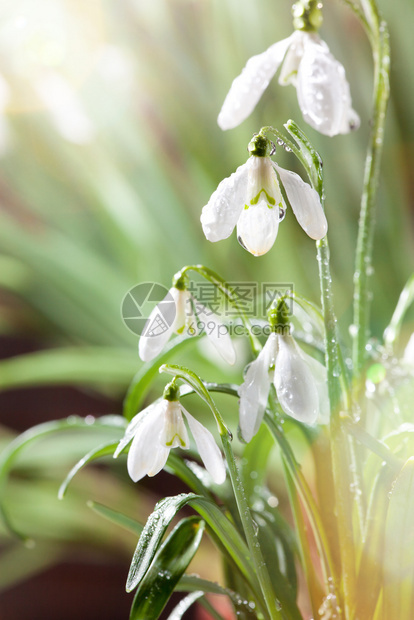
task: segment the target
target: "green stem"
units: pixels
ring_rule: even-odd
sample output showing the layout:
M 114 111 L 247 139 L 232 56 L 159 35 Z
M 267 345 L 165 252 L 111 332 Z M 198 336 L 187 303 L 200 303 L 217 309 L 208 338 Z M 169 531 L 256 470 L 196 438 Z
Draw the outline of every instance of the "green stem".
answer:
M 230 440 L 227 434 L 221 435 L 223 448 L 229 469 L 233 489 L 248 547 L 251 554 L 257 575 L 271 620 L 282 620 L 282 615 L 280 609 L 280 605 L 277 601 L 275 596 L 270 578 L 257 538 L 249 506 L 242 482 L 231 446 Z
M 370 278 L 372 271 L 372 258 L 378 178 L 383 144 L 383 136 L 386 112 L 389 96 L 389 82 L 390 54 L 389 37 L 387 25 L 381 18 L 374 0 L 363 0 L 362 4 L 366 18 L 365 24 L 372 47 L 374 63 L 374 101 L 372 125 L 366 159 L 356 253 L 354 280 L 354 326 L 353 357 L 355 377 L 358 378 L 362 373 L 366 357 L 366 344 L 370 335 L 369 326 L 371 293 Z
M 338 354 L 338 344 L 336 330 L 336 319 L 334 311 L 329 261 L 329 245 L 326 237 L 317 243 L 323 314 L 325 325 L 326 364 L 331 412 L 331 442 L 332 462 L 336 493 L 336 504 L 342 573 L 343 593 L 345 618 L 351 618 L 354 601 L 356 577 L 355 573 L 356 565 L 352 511 L 354 497 L 359 497 L 358 493 L 352 496 L 351 489 L 357 490 L 358 481 L 353 479 L 351 470 L 355 470 L 353 459 L 349 444 L 349 439 L 345 431 L 340 415 L 342 399 L 341 381 L 340 377 L 341 371 Z
M 215 272 L 203 265 L 189 265 L 182 268 L 176 276 L 184 276 L 189 271 L 194 271 L 216 286 L 222 294 L 233 306 L 237 311 L 249 336 L 251 346 L 253 353 L 257 355 L 261 350 L 261 345 L 257 337 L 253 334 L 249 320 L 238 300 L 237 295 L 234 294 L 228 283 Z
M 331 413 L 332 462 L 336 493 L 336 504 L 341 562 L 345 618 L 351 618 L 354 601 L 356 560 L 355 555 L 353 517 L 354 498 L 359 499 L 359 481 L 352 444 L 340 417 L 341 409 L 350 405 L 345 389 L 347 383 L 338 342 L 332 290 L 332 281 L 330 271 L 330 261 L 328 241 L 326 237 L 317 242 L 317 254 L 321 287 L 322 311 L 325 329 L 325 352 L 328 389 Z M 323 207 L 324 203 L 324 190 L 322 160 L 298 126 L 292 121 L 288 121 L 284 126 L 299 145 L 299 149 L 289 141 L 288 145 L 304 166 L 313 188 L 318 192 Z M 278 135 L 273 128 L 265 128 L 264 131 Z M 358 514 L 362 522 L 360 503 L 358 502 Z M 352 496 L 352 488 L 356 492 Z
M 220 412 L 210 395 L 205 385 L 197 375 L 188 369 L 175 365 L 164 365 L 160 368 L 160 372 L 166 372 L 184 380 L 207 404 L 211 410 L 217 422 L 226 459 L 228 465 L 234 494 L 247 543 L 267 609 L 270 620 L 283 620 L 278 601 L 275 595 L 267 568 L 257 538 L 253 521 L 244 488 L 237 466 L 234 454 L 231 445 L 231 434 L 227 428 Z

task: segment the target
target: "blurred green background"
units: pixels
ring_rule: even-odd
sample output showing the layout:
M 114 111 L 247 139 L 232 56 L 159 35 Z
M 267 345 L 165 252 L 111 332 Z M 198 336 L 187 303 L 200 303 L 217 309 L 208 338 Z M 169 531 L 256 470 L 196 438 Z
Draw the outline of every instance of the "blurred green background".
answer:
M 231 82 L 251 56 L 291 33 L 291 3 L 283 0 L 93 0 L 18 0 L 3 2 L 0 8 L 0 327 L 2 347 L 0 367 L 0 397 L 3 446 L 28 425 L 71 414 L 120 412 L 123 393 L 141 364 L 137 354 L 137 339 L 122 323 L 120 308 L 125 293 L 138 282 L 155 281 L 169 287 L 172 275 L 185 264 L 204 263 L 230 281 L 292 282 L 296 291 L 318 303 L 319 293 L 314 245 L 288 213 L 273 249 L 264 258 L 254 258 L 240 247 L 234 237 L 214 245 L 205 240 L 199 222 L 200 211 L 219 182 L 247 159 L 246 146 L 253 132 L 270 123 L 279 128 L 291 117 L 302 127 L 323 157 L 327 192 L 327 211 L 336 309 L 343 338 L 347 342 L 352 305 L 352 278 L 360 196 L 371 110 L 372 62 L 366 35 L 345 2 L 326 0 L 321 35 L 346 69 L 354 105 L 362 120 L 358 133 L 329 139 L 303 124 L 293 87 L 281 88 L 274 78 L 253 115 L 234 131 L 222 133 L 215 120 Z M 135 540 L 106 525 L 83 505 L 89 497 L 135 514 L 147 514 L 154 500 L 144 488 L 139 501 L 122 468 L 93 470 L 83 475 L 63 504 L 56 505 L 57 485 L 76 459 L 96 443 L 96 432 L 86 436 L 46 442 L 21 458 L 6 494 L 10 512 L 21 528 L 39 541 L 35 549 L 27 551 L 0 529 L 3 548 L 0 584 L 5 589 L 82 548 L 82 553 L 97 562 L 100 553 L 120 557 L 126 568 Z M 392 90 L 380 183 L 373 281 L 372 332 L 380 338 L 413 265 L 414 170 L 413 123 L 414 81 L 412 55 L 413 2 L 396 0 L 392 4 L 381 2 L 392 36 Z M 175 358 L 199 371 L 206 380 L 223 380 L 223 366 L 200 340 Z M 298 170 L 293 156 L 281 150 L 275 156 L 281 166 Z M 244 362 L 242 344 L 238 366 L 224 377 L 239 382 Z

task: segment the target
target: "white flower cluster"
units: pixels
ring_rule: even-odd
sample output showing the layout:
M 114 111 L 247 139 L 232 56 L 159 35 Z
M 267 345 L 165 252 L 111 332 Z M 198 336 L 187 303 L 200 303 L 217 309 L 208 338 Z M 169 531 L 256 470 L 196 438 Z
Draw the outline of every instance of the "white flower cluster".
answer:
M 343 67 L 332 55 L 317 33 L 321 20 L 321 5 L 315 0 L 300 0 L 293 6 L 295 33 L 248 61 L 241 74 L 234 80 L 218 118 L 221 129 L 230 129 L 241 123 L 253 110 L 275 73 L 281 67 L 279 81 L 282 85 L 293 84 L 297 90 L 299 105 L 306 121 L 320 132 L 329 136 L 348 132 L 359 125 L 359 119 L 352 107 L 349 85 Z M 261 131 L 249 144 L 250 158 L 219 185 L 202 211 L 201 220 L 203 231 L 209 241 L 215 242 L 228 238 L 236 227 L 239 243 L 254 256 L 261 256 L 270 250 L 276 239 L 280 223 L 290 206 L 300 226 L 311 239 L 320 240 L 326 235 L 328 226 L 319 194 L 296 174 L 279 166 L 270 159 L 271 143 Z M 239 389 L 240 404 L 239 419 L 241 434 L 246 443 L 251 440 L 261 425 L 273 385 L 278 402 L 284 413 L 304 424 L 327 423 L 329 419 L 329 400 L 326 368 L 318 361 L 304 352 L 291 335 L 284 301 L 280 300 L 278 306 L 269 313 L 270 336 L 258 356 L 246 369 L 244 380 Z M 172 448 L 188 449 L 190 444 L 185 419 L 190 429 L 202 460 L 213 481 L 219 484 L 225 481 L 225 469 L 222 455 L 211 434 L 178 401 L 179 390 L 174 381 L 165 389 L 164 396 L 134 417 L 116 451 L 115 457 L 132 441 L 128 456 L 128 471 L 134 482 L 146 475 L 153 476 L 163 468 Z M 166 298 L 152 311 L 139 343 L 139 353 L 142 361 L 150 361 L 160 354 L 173 333 L 198 334 L 198 322 L 208 322 L 216 328 L 208 331 L 207 335 L 227 363 L 234 364 L 236 356 L 228 331 L 223 329 L 219 317 L 197 301 L 188 290 L 185 277 L 178 273 Z M 174 306 L 167 328 L 161 333 L 153 334 L 150 329 L 167 298 Z

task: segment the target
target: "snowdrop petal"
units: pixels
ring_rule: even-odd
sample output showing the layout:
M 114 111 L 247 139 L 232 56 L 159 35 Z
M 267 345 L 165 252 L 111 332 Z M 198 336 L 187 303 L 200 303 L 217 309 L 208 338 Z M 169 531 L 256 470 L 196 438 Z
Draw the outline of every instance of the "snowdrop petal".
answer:
M 145 362 L 150 361 L 160 354 L 173 333 L 184 327 L 185 323 L 185 310 L 188 292 L 179 290 L 175 287 L 171 287 L 166 296 L 152 311 L 145 325 L 139 341 L 138 349 L 140 358 Z
M 157 404 L 157 409 L 152 411 L 151 414 L 146 416 L 144 421 L 138 428 L 133 440 L 128 454 L 127 465 L 128 472 L 132 480 L 136 482 L 153 470 L 154 465 L 156 461 L 158 450 L 166 449 L 160 445 L 159 438 L 164 416 L 163 402 Z
M 147 474 L 149 477 L 153 477 L 161 471 L 165 465 L 169 455 L 170 450 L 161 446 L 160 446 L 155 449 L 155 447 L 153 451 L 154 458 L 152 463 L 148 470 Z
M 298 68 L 303 56 L 303 44 L 306 33 L 302 31 L 295 31 L 291 37 L 291 43 L 288 49 L 282 65 L 278 81 L 280 85 L 285 86 L 291 84 L 296 86 Z
M 207 470 L 216 484 L 221 484 L 225 481 L 226 473 L 222 455 L 211 433 L 187 411 L 181 406 L 182 411 L 187 419 L 191 432 L 192 433 L 200 456 Z
M 300 176 L 290 171 L 284 169 L 273 163 L 273 165 L 279 176 L 280 181 L 284 188 L 291 207 L 299 224 L 310 238 L 317 240 L 322 238 L 326 235 L 328 227 L 326 217 L 324 212 L 317 192 L 308 184 L 303 181 Z
M 261 256 L 270 250 L 274 243 L 277 236 L 279 225 L 279 205 L 269 206 L 265 200 L 260 200 L 258 204 L 250 206 L 246 205 L 242 212 L 237 223 L 237 235 L 240 242 L 249 252 L 255 256 Z
M 221 181 L 216 190 L 212 195 L 207 205 L 203 208 L 201 216 L 201 221 L 204 234 L 209 241 L 216 242 L 224 239 L 230 236 L 236 224 L 245 202 L 248 179 L 249 166 L 245 163 L 239 167 L 231 176 Z
M 160 405 L 160 401 L 157 400 L 133 417 L 126 429 L 123 437 L 120 441 L 114 453 L 113 458 L 117 458 L 119 455 L 133 438 L 138 429 L 143 423 L 147 416 L 153 412 Z
M 249 59 L 241 74 L 234 80 L 224 102 L 218 117 L 218 124 L 222 130 L 232 129 L 237 126 L 249 116 L 255 107 L 281 63 L 291 42 L 291 37 L 287 38 L 274 44 L 264 52 Z
M 328 424 L 330 420 L 330 404 L 328 390 L 326 367 L 317 360 L 303 351 L 301 351 L 302 357 L 308 365 L 313 377 L 318 395 L 319 415 L 318 413 L 317 424 Z
M 347 133 L 360 125 L 358 116 L 351 106 L 351 99 L 349 85 L 346 79 L 344 67 L 331 54 L 326 45 L 321 45 L 309 37 L 305 45 L 304 54 L 299 66 L 297 77 L 297 89 L 298 101 L 305 121 L 321 133 L 329 136 L 333 136 L 342 133 Z
M 204 326 L 204 330 L 209 340 L 213 345 L 224 360 L 232 366 L 236 360 L 236 354 L 229 333 L 228 327 L 221 322 L 217 315 L 209 310 L 204 306 L 200 304 L 197 304 L 197 312 L 199 320 Z
M 268 399 L 269 391 L 271 383 L 270 368 L 274 363 L 277 346 L 277 339 L 276 334 L 271 333 L 264 347 L 256 359 L 248 366 L 243 383 L 239 389 L 240 402 L 239 411 L 239 422 L 242 438 L 248 443 L 257 432 L 261 424 Z
M 295 341 L 292 336 L 278 336 L 278 350 L 275 367 L 274 382 L 279 402 L 283 410 L 293 418 L 310 425 L 315 423 L 317 419 L 319 409 L 318 394 L 312 374 Z

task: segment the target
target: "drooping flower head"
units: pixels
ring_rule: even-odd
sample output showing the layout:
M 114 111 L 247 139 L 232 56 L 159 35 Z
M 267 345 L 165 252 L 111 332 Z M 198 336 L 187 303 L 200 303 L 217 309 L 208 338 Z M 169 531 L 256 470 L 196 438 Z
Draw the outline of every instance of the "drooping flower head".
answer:
M 352 107 L 349 85 L 346 78 L 344 67 L 332 56 L 326 43 L 321 40 L 317 32 L 322 22 L 321 3 L 317 0 L 299 0 L 293 7 L 293 20 L 295 31 L 291 36 L 272 45 L 264 52 L 249 59 L 243 71 L 233 82 L 218 117 L 218 124 L 224 130 L 231 129 L 237 126 L 251 114 L 276 71 L 281 66 L 279 81 L 281 85 L 291 84 L 296 86 L 299 106 L 306 122 L 321 133 L 330 136 L 347 133 L 360 125 L 359 117 Z
M 285 216 L 287 205 L 280 189 L 282 184 L 286 196 L 299 224 L 312 239 L 320 239 L 327 234 L 327 221 L 317 192 L 306 183 L 296 174 L 280 167 L 270 159 L 271 143 L 266 137 L 259 134 L 253 137 L 248 146 L 250 156 L 246 163 L 240 166 L 232 175 L 221 182 L 202 211 L 201 222 L 205 236 L 210 241 L 215 242 L 229 237 L 236 225 L 238 239 L 242 246 L 255 256 L 263 255 L 271 248 L 277 236 L 280 222 Z
M 326 379 L 326 369 L 322 364 L 302 350 L 290 333 L 286 303 L 281 299 L 276 310 L 269 313 L 269 321 L 273 330 L 258 357 L 247 368 L 244 381 L 239 390 L 240 401 L 239 414 L 239 421 L 242 437 L 248 443 L 257 432 L 263 419 L 269 395 L 270 388 L 273 383 L 280 406 L 286 414 L 305 424 L 326 423 L 329 418 L 329 400 Z
M 179 272 L 173 279 L 173 284 L 166 296 L 152 311 L 145 325 L 139 341 L 139 356 L 144 361 L 150 361 L 161 353 L 172 334 L 181 334 L 186 331 L 189 335 L 196 335 L 208 325 L 210 329 L 205 329 L 206 335 L 226 362 L 233 365 L 235 361 L 235 351 L 228 331 L 217 315 L 195 299 L 188 289 L 188 278 Z
M 216 484 L 220 484 L 224 482 L 226 474 L 222 455 L 211 433 L 184 408 L 178 398 L 179 390 L 174 380 L 166 386 L 162 398 L 137 414 L 130 422 L 114 454 L 115 459 L 128 444 L 132 440 L 128 455 L 127 463 L 128 473 L 135 483 L 146 475 L 155 476 L 164 467 L 171 449 L 178 447 L 182 449 L 189 449 L 190 443 L 187 429 L 184 420 L 186 419 L 201 458 L 207 470 Z

